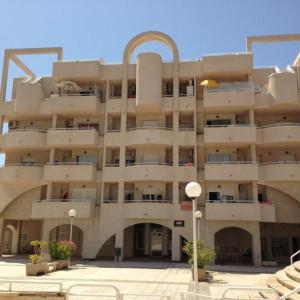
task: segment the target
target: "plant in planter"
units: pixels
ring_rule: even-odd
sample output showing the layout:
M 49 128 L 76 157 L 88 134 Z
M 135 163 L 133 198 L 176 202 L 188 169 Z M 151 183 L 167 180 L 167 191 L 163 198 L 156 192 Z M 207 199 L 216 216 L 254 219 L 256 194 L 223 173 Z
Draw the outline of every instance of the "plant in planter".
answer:
M 205 271 L 205 265 L 211 262 L 215 259 L 216 255 L 215 251 L 210 247 L 206 246 L 203 241 L 198 241 L 197 244 L 197 256 L 198 276 L 198 280 L 200 281 L 204 281 L 206 272 Z M 191 267 L 193 268 L 194 259 L 193 254 L 193 241 L 188 241 L 183 248 L 183 251 L 187 254 L 188 258 L 188 263 L 193 266 Z
M 48 244 L 44 241 L 34 240 L 36 241 L 31 241 L 31 246 L 33 246 L 34 252 L 34 254 L 29 256 L 29 258 L 31 261 L 31 263 L 26 264 L 26 275 L 29 276 L 35 276 L 41 274 L 47 273 L 48 271 L 48 266 L 47 262 L 43 262 L 42 255 L 41 256 L 42 247 Z
M 52 241 L 48 243 L 48 251 L 52 261 L 57 262 L 56 270 L 68 268 L 69 264 L 69 260 L 72 254 L 75 250 L 76 246 L 74 242 L 66 241 L 62 241 L 58 242 L 56 241 Z

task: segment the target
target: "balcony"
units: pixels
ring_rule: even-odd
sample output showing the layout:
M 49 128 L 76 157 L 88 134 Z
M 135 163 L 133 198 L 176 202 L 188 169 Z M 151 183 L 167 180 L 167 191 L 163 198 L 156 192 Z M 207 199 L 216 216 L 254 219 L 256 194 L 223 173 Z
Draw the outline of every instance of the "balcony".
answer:
M 193 94 L 180 94 L 179 101 L 179 111 L 196 111 L 196 96 Z
M 258 144 L 263 144 L 276 146 L 277 145 L 288 145 L 286 144 L 293 145 L 300 145 L 300 124 L 298 123 L 288 123 L 280 124 L 281 123 L 277 124 L 268 125 L 258 128 L 257 134 Z
M 256 141 L 256 127 L 251 125 L 229 125 L 211 126 L 207 125 L 204 129 L 204 143 L 211 146 L 223 144 L 238 145 L 245 145 L 257 142 Z
M 97 95 L 93 94 L 88 95 L 82 94 L 63 94 L 59 95 L 53 95 L 45 100 L 45 104 L 44 109 L 48 112 L 55 114 L 62 114 L 68 116 L 78 116 L 95 115 L 99 115 L 100 111 L 100 99 Z
M 40 202 L 34 203 L 32 205 L 31 219 L 58 218 L 69 218 L 68 212 L 71 208 L 76 210 L 76 218 L 92 218 L 95 205 L 94 201 L 87 199 L 68 199 L 64 200 L 60 199 L 48 199 Z
M 267 182 L 288 181 L 300 181 L 300 162 L 298 161 L 283 161 L 281 162 L 274 162 L 264 163 L 260 165 L 259 170 L 260 179 Z
M 196 139 L 197 139 L 196 135 L 196 131 L 194 129 L 188 130 L 184 130 L 180 129 L 180 130 L 176 135 L 177 144 L 181 145 L 190 146 L 194 146 L 196 143 Z
M 122 103 L 120 98 L 113 98 L 111 97 L 107 100 L 106 105 L 106 112 L 109 113 L 116 113 L 116 112 L 120 113 L 121 111 L 121 105 L 122 107 L 121 103 Z
M 257 163 L 253 162 L 241 161 L 226 161 L 224 162 L 207 162 L 205 165 L 205 180 L 216 181 L 251 181 L 258 180 L 258 167 Z
M 210 200 L 207 200 L 205 205 L 206 219 L 213 221 L 244 221 L 267 222 L 276 222 L 275 214 L 275 210 L 274 206 L 270 203 L 263 203 L 255 202 L 248 200 L 235 200 L 227 202 L 223 202 Z
M 128 181 L 141 181 L 145 180 L 166 181 L 172 181 L 175 175 L 173 171 L 173 168 L 171 164 L 165 163 L 134 163 L 132 164 L 128 164 L 125 168 L 124 177 Z
M 208 75 L 217 75 L 227 73 L 239 75 L 244 74 L 251 74 L 253 66 L 252 55 L 251 53 L 231 53 L 229 54 L 207 55 L 202 57 L 203 67 L 203 74 Z
M 96 181 L 96 167 L 91 163 L 82 163 L 72 162 L 68 163 L 66 162 L 63 163 L 46 164 L 44 170 L 44 181 L 58 181 L 62 182 L 79 181 Z
M 44 131 L 32 129 L 16 129 L 18 130 L 13 130 L 1 135 L 0 142 L 0 148 L 5 151 L 10 150 L 31 150 L 29 149 L 40 150 L 46 148 L 46 132 Z
M 133 200 L 126 202 L 123 206 L 123 217 L 126 219 L 140 219 L 141 217 L 144 219 L 173 219 L 173 212 L 174 206 L 171 201 L 165 200 L 158 200 L 154 202 L 149 200 Z
M 173 145 L 173 133 L 172 128 L 162 127 L 155 127 L 151 128 L 147 127 L 136 127 L 138 128 L 133 128 L 127 129 L 126 136 L 126 145 L 130 145 L 131 146 L 135 145 L 148 144 L 171 145 Z
M 15 183 L 15 184 L 20 182 L 33 183 L 38 183 L 42 181 L 43 175 L 43 165 L 37 164 L 8 164 L 0 168 L 0 182 L 3 183 Z
M 93 128 L 86 128 L 82 129 L 78 128 L 55 128 L 48 130 L 47 136 L 47 145 L 50 147 L 54 147 L 75 148 L 75 147 L 79 148 L 83 148 L 87 147 L 92 148 L 96 148 L 99 143 L 99 138 L 98 131 Z
M 239 82 L 237 83 L 228 84 L 224 85 L 220 84 L 220 86 L 213 88 L 205 88 L 204 95 L 204 100 L 203 105 L 204 109 L 208 109 L 212 110 L 223 109 L 223 110 L 237 108 L 239 109 L 244 108 L 254 107 L 255 103 L 255 99 L 254 86 L 252 82 Z

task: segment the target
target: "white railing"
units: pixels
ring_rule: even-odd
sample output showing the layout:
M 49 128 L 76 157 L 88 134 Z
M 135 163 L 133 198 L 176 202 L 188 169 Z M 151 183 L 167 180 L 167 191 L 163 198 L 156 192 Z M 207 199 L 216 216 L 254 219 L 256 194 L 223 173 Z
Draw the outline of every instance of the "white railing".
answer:
M 25 162 L 23 163 L 9 163 L 4 165 L 0 165 L 0 168 L 3 168 L 13 166 L 17 166 L 32 167 L 42 167 L 45 165 L 38 163 Z
M 240 200 L 236 199 L 230 200 L 224 200 L 226 199 L 222 200 L 222 199 L 220 200 L 206 200 L 206 203 L 227 204 L 227 203 L 232 204 L 260 204 L 260 202 L 252 200 Z
M 273 124 L 265 125 L 257 127 L 259 129 L 261 129 L 273 127 L 285 127 L 292 126 L 299 127 L 300 125 L 300 123 L 275 123 Z
M 223 128 L 231 127 L 229 128 L 244 127 L 254 127 L 257 125 L 253 124 L 230 124 L 228 125 L 224 124 L 226 125 L 220 124 L 222 125 L 207 125 L 203 126 L 206 128 L 223 127 L 221 128 L 225 127 Z
M 99 96 L 99 95 L 93 92 L 89 93 L 90 92 L 84 93 L 85 92 L 79 93 L 80 92 L 75 93 L 69 92 L 71 93 L 65 93 L 53 94 L 49 97 L 51 98 L 55 98 L 69 96 Z
M 44 199 L 39 201 L 38 202 L 38 203 L 47 202 L 51 202 L 62 203 L 60 202 L 67 203 L 72 202 L 72 203 L 76 202 L 74 203 L 92 203 L 96 201 L 93 199 Z
M 300 164 L 300 161 L 279 161 L 275 162 L 263 162 L 259 164 L 261 165 L 270 165 L 285 164 Z
M 73 130 L 91 130 L 96 131 L 98 130 L 93 127 L 62 127 L 60 128 L 51 128 L 47 129 L 50 131 L 51 129 L 51 131 L 62 130 L 62 131 L 64 130 L 68 131 Z
M 168 127 L 152 126 L 154 127 L 148 126 L 150 127 L 137 127 L 127 128 L 127 131 L 142 130 L 153 129 L 168 130 L 173 130 L 173 128 L 172 127 Z
M 204 163 L 210 165 L 213 164 L 255 164 L 258 162 L 254 161 L 208 161 Z
M 124 200 L 124 203 L 173 203 L 173 201 L 171 200 L 146 200 L 142 199 L 140 200 Z
M 2 132 L 3 136 L 4 135 L 15 132 L 31 132 L 46 133 L 46 130 L 43 130 L 35 128 L 20 128 L 16 129 L 10 129 L 7 131 Z
M 7 284 L 8 286 L 7 292 L 15 292 L 30 293 L 34 292 L 37 293 L 36 289 L 35 290 L 33 289 L 29 290 L 29 289 L 24 290 L 24 287 L 23 287 L 19 289 L 16 287 L 17 284 L 34 285 L 35 289 L 37 285 L 41 285 L 45 286 L 50 285 L 58 287 L 55 291 L 51 290 L 48 291 L 50 293 L 56 292 L 61 294 L 62 292 L 62 282 L 48 281 L 43 281 L 23 280 L 0 280 L 0 284 Z M 42 289 L 43 293 L 47 292 L 46 287 Z
M 293 262 L 293 259 L 298 255 L 300 255 L 300 248 L 297 252 L 293 253 L 290 257 L 290 263 L 292 266 Z
M 143 165 L 157 165 L 170 166 L 174 165 L 172 163 L 162 162 L 135 162 L 131 163 L 126 163 L 126 166 L 130 166 Z
M 254 92 L 254 86 L 253 82 L 237 82 L 235 83 L 233 82 L 229 84 L 219 84 L 219 86 L 215 87 L 206 87 L 205 91 L 209 93 L 212 92 L 221 92 L 240 91 L 249 91 L 253 90 Z
M 79 162 L 55 162 L 49 163 L 51 162 L 46 163 L 46 165 L 95 165 L 95 163 L 93 162 L 83 162 L 77 161 Z
M 95 297 L 105 297 L 105 299 L 110 298 L 117 300 L 126 300 L 127 297 L 132 297 L 136 298 L 141 297 L 141 299 L 155 298 L 156 299 L 160 298 L 162 300 L 171 300 L 171 296 L 167 294 L 151 293 L 152 294 L 146 293 L 135 293 L 125 292 L 127 293 L 120 292 L 118 288 L 112 285 L 96 284 L 75 284 L 68 287 L 66 294 L 66 300 L 72 299 L 69 296 L 79 296 L 82 297 L 83 295 L 85 300 L 87 297 L 91 297 L 95 300 Z M 73 291 L 77 288 L 89 288 L 89 292 L 79 291 Z M 96 291 L 92 293 L 91 291 L 97 289 L 97 288 L 103 291 Z

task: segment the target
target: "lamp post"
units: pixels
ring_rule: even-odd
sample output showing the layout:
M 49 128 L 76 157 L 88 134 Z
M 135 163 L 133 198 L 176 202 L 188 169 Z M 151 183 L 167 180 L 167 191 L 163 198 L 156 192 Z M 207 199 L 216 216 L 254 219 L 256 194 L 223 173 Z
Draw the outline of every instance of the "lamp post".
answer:
M 73 225 L 73 220 L 76 215 L 76 210 L 74 209 L 70 209 L 68 212 L 68 214 L 71 220 L 70 223 L 70 235 L 69 240 L 71 243 L 72 239 L 72 235 Z
M 203 214 L 199 211 L 196 212 L 197 206 L 197 198 L 201 195 L 202 189 L 199 183 L 195 182 L 191 182 L 186 185 L 185 190 L 186 193 L 188 197 L 193 199 L 193 212 L 192 216 L 193 220 L 193 262 L 194 282 L 194 292 L 198 292 L 198 278 L 197 249 L 197 233 L 196 222 L 196 218 L 201 218 Z

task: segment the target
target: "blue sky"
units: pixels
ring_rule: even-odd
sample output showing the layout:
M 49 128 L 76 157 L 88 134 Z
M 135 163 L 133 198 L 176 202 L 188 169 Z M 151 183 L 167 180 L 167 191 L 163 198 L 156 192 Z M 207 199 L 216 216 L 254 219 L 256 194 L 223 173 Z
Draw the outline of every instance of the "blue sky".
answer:
M 300 20 L 299 16 L 300 0 L 253 0 L 249 1 L 237 0 L 146 0 L 42 0 L 2 0 L 0 4 L 2 13 L 0 20 L 0 65 L 2 65 L 3 49 L 7 48 L 30 47 L 60 46 L 64 47 L 64 56 L 65 60 L 76 59 L 98 59 L 102 56 L 106 62 L 120 62 L 125 45 L 132 37 L 141 32 L 149 30 L 155 30 L 162 31 L 172 36 L 178 46 L 181 59 L 197 59 L 207 53 L 241 52 L 245 50 L 245 37 L 251 35 L 257 35 L 295 33 L 300 32 Z M 254 57 L 255 65 L 274 65 L 285 66 L 293 61 L 300 48 L 300 42 L 268 45 L 259 45 L 254 47 Z M 36 58 L 26 57 L 25 60 L 34 70 L 38 75 L 51 73 L 51 57 L 42 57 Z M 171 58 L 171 52 L 164 46 L 153 42 L 140 47 L 137 51 L 148 50 L 158 50 L 166 60 Z M 21 74 L 13 67 L 10 76 Z

